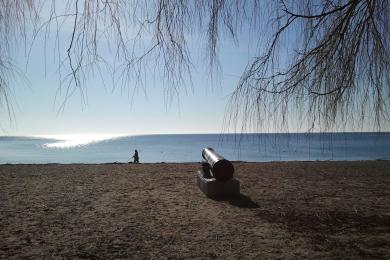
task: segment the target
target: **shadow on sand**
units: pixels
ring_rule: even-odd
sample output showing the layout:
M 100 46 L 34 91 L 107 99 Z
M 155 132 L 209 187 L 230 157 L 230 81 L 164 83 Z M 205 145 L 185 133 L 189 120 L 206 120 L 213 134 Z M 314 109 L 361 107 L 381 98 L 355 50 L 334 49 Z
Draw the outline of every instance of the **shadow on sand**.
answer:
M 257 204 L 253 201 L 248 196 L 241 194 L 240 195 L 233 197 L 226 197 L 214 198 L 214 200 L 221 201 L 226 201 L 230 204 L 237 207 L 242 208 L 259 208 L 259 205 Z

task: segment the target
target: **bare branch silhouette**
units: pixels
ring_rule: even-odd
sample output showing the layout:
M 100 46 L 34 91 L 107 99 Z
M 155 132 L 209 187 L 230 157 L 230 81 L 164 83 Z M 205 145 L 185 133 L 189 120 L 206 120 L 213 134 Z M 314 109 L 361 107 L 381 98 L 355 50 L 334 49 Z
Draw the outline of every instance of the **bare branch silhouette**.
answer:
M 311 1 L 305 1 L 296 7 L 290 2 L 291 7 L 284 1 L 280 1 L 281 15 L 277 17 L 278 27 L 265 54 L 256 58 L 248 66 L 243 74 L 236 90 L 232 96 L 229 114 L 236 123 L 244 117 L 250 120 L 243 121 L 242 128 L 252 128 L 247 122 L 261 123 L 257 127 L 280 122 L 283 126 L 294 112 L 308 119 L 309 129 L 314 128 L 326 131 L 336 125 L 346 124 L 350 121 L 363 121 L 370 117 L 374 117 L 376 126 L 380 128 L 382 122 L 389 122 L 390 78 L 389 27 L 389 1 L 352 0 L 350 1 L 324 1 L 322 6 L 318 7 Z M 277 58 L 283 53 L 281 45 L 283 41 L 281 36 L 290 34 L 289 30 L 294 30 L 294 35 L 290 41 L 293 50 L 288 53 L 289 63 L 285 66 L 279 64 Z
M 218 48 L 223 45 L 221 37 L 229 37 L 238 43 L 243 31 L 252 33 L 258 42 L 268 42 L 267 47 L 252 55 L 247 67 L 243 72 L 227 108 L 226 121 L 235 126 L 234 131 L 256 131 L 271 128 L 288 129 L 290 121 L 306 120 L 308 130 L 328 130 L 335 126 L 346 125 L 350 122 L 369 122 L 373 116 L 377 128 L 389 121 L 390 79 L 389 0 L 378 1 L 372 0 L 274 1 L 206 0 L 190 1 L 160 0 L 148 1 L 138 0 L 128 1 L 76 0 L 72 1 L 40 0 L 35 1 L 17 0 L 3 0 L 0 4 L 0 38 L 4 44 L 0 45 L 0 91 L 2 104 L 6 104 L 6 90 L 11 86 L 8 80 L 12 66 L 12 47 L 22 40 L 28 53 L 36 38 L 55 34 L 55 48 L 61 85 L 58 93 L 66 93 L 60 108 L 64 107 L 68 99 L 78 90 L 84 100 L 88 75 L 97 75 L 107 83 L 106 72 L 110 73 L 112 89 L 119 87 L 134 94 L 141 86 L 146 93 L 144 79 L 146 74 L 157 75 L 164 79 L 160 86 L 165 89 L 165 98 L 168 103 L 181 91 L 185 91 L 191 84 L 191 73 L 194 69 L 192 44 L 204 48 L 211 71 L 218 66 Z M 261 25 L 274 29 L 274 33 L 264 38 L 258 33 Z M 71 28 L 66 43 L 59 33 L 65 34 Z M 49 14 L 42 14 L 48 10 Z

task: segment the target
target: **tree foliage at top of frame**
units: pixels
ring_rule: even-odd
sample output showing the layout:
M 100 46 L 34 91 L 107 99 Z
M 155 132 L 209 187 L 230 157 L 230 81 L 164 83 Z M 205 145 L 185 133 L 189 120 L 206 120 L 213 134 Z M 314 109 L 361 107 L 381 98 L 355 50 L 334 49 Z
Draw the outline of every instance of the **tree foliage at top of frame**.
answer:
M 389 122 L 390 78 L 389 1 L 362 0 L 282 1 L 199 0 L 193 1 L 156 0 L 152 1 L 90 0 L 57 1 L 53 0 L 3 0 L 0 4 L 0 102 L 7 105 L 7 89 L 11 87 L 11 80 L 17 71 L 12 65 L 12 47 L 21 42 L 28 51 L 38 37 L 46 37 L 53 33 L 56 37 L 56 49 L 58 56 L 58 67 L 61 83 L 60 90 L 65 92 L 65 102 L 77 90 L 84 96 L 88 75 L 102 75 L 101 71 L 110 71 L 113 86 L 119 85 L 136 90 L 147 73 L 159 73 L 164 80 L 163 85 L 168 101 L 189 84 L 194 67 L 190 45 L 195 41 L 203 40 L 210 68 L 218 66 L 218 49 L 223 47 L 223 37 L 227 36 L 239 42 L 243 31 L 251 33 L 253 39 L 266 46 L 257 53 L 252 53 L 228 105 L 226 119 L 235 126 L 234 130 L 249 131 L 263 129 L 270 125 L 287 130 L 290 120 L 307 120 L 309 129 L 328 129 L 356 122 L 371 121 L 378 127 Z M 59 34 L 68 30 L 69 34 L 67 42 L 61 42 Z M 107 47 L 113 56 L 109 57 L 103 54 Z M 265 34 L 258 28 L 270 28 Z M 129 82 L 138 82 L 130 86 Z M 201 35 L 199 39 L 193 35 Z

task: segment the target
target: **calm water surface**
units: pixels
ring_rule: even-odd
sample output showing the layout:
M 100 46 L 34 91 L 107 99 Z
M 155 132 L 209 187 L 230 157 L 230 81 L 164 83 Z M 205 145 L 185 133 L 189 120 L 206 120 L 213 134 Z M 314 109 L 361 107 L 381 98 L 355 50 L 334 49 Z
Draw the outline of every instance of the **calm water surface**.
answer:
M 135 148 L 139 150 L 140 162 L 198 162 L 202 160 L 201 155 L 201 149 L 209 145 L 229 160 L 237 160 L 258 162 L 275 161 L 286 161 L 341 160 L 365 160 L 390 159 L 390 133 L 311 133 L 309 134 L 246 134 L 242 135 L 226 134 L 168 135 L 156 135 L 130 136 L 114 138 L 94 138 L 90 136 L 78 136 L 77 138 L 57 139 L 25 137 L 0 137 L 0 164 L 11 163 L 95 163 L 118 162 L 129 162 Z

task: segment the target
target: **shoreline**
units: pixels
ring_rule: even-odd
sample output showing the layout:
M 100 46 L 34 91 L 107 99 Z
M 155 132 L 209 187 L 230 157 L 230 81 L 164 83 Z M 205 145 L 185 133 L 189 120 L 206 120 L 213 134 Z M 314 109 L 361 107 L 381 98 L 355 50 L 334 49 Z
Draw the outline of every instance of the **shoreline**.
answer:
M 297 162 L 234 163 L 235 174 L 241 183 L 241 196 L 214 200 L 208 198 L 196 187 L 196 172 L 200 167 L 199 163 L 106 164 L 48 164 L 0 165 L 0 258 L 210 258 L 310 258 L 363 258 L 390 259 L 390 173 L 390 161 L 345 161 Z
M 0 166 L 15 165 L 13 166 L 24 165 L 142 165 L 165 164 L 198 164 L 204 161 L 190 161 L 188 162 L 142 162 L 138 163 L 128 162 L 117 162 L 95 163 L 77 163 L 79 162 L 71 163 L 0 163 Z M 327 163 L 325 162 L 340 163 L 369 162 L 373 162 L 390 161 L 390 159 L 385 158 L 383 159 L 361 160 L 303 160 L 281 161 L 234 161 L 228 160 L 234 164 L 243 163 L 253 164 L 284 163 Z

